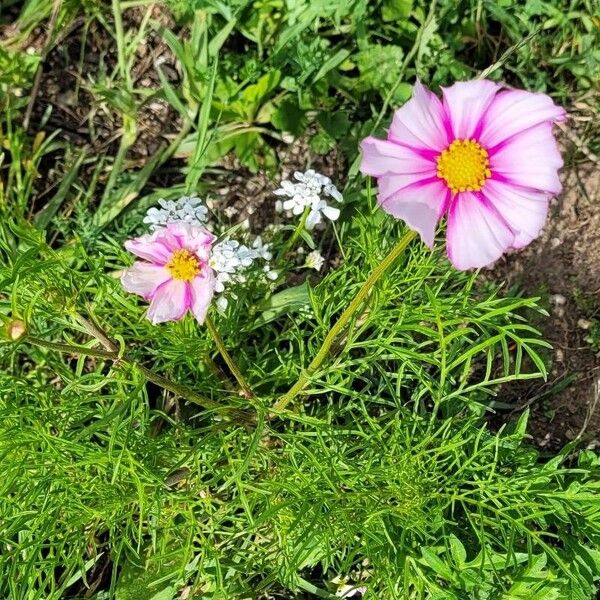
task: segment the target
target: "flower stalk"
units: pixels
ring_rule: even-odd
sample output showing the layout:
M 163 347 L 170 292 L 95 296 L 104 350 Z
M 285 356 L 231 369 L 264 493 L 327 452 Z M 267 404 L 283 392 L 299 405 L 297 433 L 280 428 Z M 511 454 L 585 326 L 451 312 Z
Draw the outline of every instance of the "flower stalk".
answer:
M 254 397 L 254 393 L 245 379 L 236 363 L 229 353 L 221 336 L 209 315 L 205 318 L 205 324 L 222 357 L 241 388 L 241 393 L 246 399 L 250 399 Z
M 272 409 L 275 413 L 283 411 L 307 386 L 311 378 L 317 371 L 326 359 L 333 344 L 362 304 L 376 283 L 404 251 L 417 234 L 413 230 L 408 230 L 376 268 L 372 272 L 343 313 L 329 331 L 315 357 L 301 375 L 298 380 L 287 393 L 277 400 Z

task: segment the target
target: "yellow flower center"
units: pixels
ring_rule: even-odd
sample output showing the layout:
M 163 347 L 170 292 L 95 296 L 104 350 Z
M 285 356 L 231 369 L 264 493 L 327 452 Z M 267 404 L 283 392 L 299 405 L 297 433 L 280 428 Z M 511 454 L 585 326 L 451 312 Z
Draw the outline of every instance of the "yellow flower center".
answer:
M 197 256 L 188 250 L 184 249 L 180 249 L 175 251 L 172 255 L 170 260 L 165 266 L 175 280 L 190 281 L 200 273 L 201 269 L 201 265 Z
M 488 153 L 480 144 L 473 139 L 456 139 L 437 157 L 437 177 L 444 179 L 453 193 L 469 191 L 479 191 L 491 175 Z

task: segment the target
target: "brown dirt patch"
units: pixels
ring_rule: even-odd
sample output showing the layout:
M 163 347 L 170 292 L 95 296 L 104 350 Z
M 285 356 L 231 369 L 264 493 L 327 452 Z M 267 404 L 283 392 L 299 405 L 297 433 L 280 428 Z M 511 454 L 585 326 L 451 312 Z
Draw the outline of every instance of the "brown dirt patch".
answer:
M 159 69 L 170 84 L 177 87 L 181 76 L 174 56 L 159 32 L 149 28 L 143 40 L 137 47 L 130 74 L 137 97 L 130 99 L 115 85 L 113 75 L 117 68 L 117 48 L 115 40 L 109 35 L 99 21 L 76 18 L 62 31 L 53 35 L 39 27 L 14 47 L 44 55 L 44 48 L 49 47 L 41 65 L 39 87 L 34 88 L 35 95 L 30 124 L 30 130 L 60 131 L 59 138 L 80 146 L 88 146 L 94 154 L 115 154 L 124 129 L 118 108 L 135 113 L 137 135 L 135 143 L 128 151 L 127 159 L 133 165 L 151 155 L 168 142 L 168 138 L 176 133 L 181 125 L 181 117 L 160 95 L 161 83 L 158 73 Z M 137 8 L 125 12 L 123 17 L 126 30 L 137 31 L 144 19 L 145 11 Z M 176 27 L 169 12 L 162 7 L 153 7 L 152 20 L 167 28 Z M 0 40 L 9 44 L 13 36 L 18 40 L 18 33 L 13 26 L 0 29 Z M 137 104 L 136 109 L 125 109 L 124 106 Z
M 577 135 L 571 135 L 571 140 L 565 143 L 566 166 L 563 170 L 563 192 L 551 205 L 549 218 L 541 236 L 524 251 L 510 256 L 491 273 L 492 278 L 506 287 L 517 286 L 527 296 L 540 296 L 550 314 L 536 323 L 544 338 L 551 343 L 549 375 L 547 382 L 525 382 L 505 387 L 500 394 L 502 401 L 514 404 L 513 416 L 527 407 L 531 409 L 530 431 L 535 443 L 542 448 L 556 450 L 568 442 L 577 439 L 589 447 L 596 447 L 600 441 L 600 355 L 597 344 L 600 340 L 600 191 L 600 173 L 598 160 Z

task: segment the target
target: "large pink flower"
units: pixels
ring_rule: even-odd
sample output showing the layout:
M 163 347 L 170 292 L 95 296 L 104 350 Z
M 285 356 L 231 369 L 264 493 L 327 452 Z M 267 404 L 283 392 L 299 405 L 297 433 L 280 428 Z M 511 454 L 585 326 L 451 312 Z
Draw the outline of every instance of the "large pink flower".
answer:
M 417 81 L 412 99 L 396 111 L 386 141 L 370 137 L 362 141 L 362 172 L 377 177 L 379 204 L 385 211 L 403 220 L 418 233 L 428 246 L 432 247 L 437 224 L 443 215 L 447 215 L 447 253 L 453 265 L 459 269 L 482 267 L 496 261 L 507 249 L 524 247 L 538 235 L 546 218 L 549 199 L 560 191 L 561 187 L 557 172 L 563 163 L 552 131 L 552 124 L 565 119 L 565 111 L 544 94 L 502 89 L 495 83 L 484 79 L 457 83 L 443 90 L 443 101 Z
M 122 276 L 121 280 L 125 289 L 151 301 L 147 314 L 148 319 L 154 324 L 181 319 L 189 310 L 199 322 L 203 323 L 214 293 L 215 283 L 214 273 L 208 264 L 211 248 L 216 237 L 203 228 L 185 223 L 174 223 L 160 229 L 153 233 L 125 242 L 125 247 L 131 252 L 145 261 L 136 261 Z

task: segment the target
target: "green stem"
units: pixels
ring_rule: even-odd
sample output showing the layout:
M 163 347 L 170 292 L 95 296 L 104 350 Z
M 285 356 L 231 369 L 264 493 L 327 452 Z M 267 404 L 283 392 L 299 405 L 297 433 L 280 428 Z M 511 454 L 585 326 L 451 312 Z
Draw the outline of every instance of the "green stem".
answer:
M 237 365 L 227 350 L 224 341 L 215 326 L 211 318 L 208 315 L 205 320 L 205 324 L 222 357 L 241 388 L 243 394 L 245 398 L 250 399 L 254 397 L 254 393 L 245 379 Z
M 280 258 L 285 257 L 291 250 L 305 228 L 307 218 L 310 212 L 310 207 L 306 207 L 292 235 L 284 246 L 283 250 L 280 253 Z
M 107 202 L 110 195 L 117 181 L 117 179 L 122 170 L 123 164 L 127 153 L 131 144 L 128 133 L 125 130 L 125 124 L 124 126 L 124 130 L 122 135 L 117 153 L 114 159 L 108 179 L 102 196 L 101 203 Z M 124 124 L 127 118 L 123 113 L 122 117 Z
M 115 353 L 108 351 L 95 348 L 89 348 L 84 346 L 53 342 L 48 341 L 32 336 L 28 335 L 22 340 L 32 345 L 57 351 L 63 353 L 69 353 L 79 355 L 87 355 L 92 357 L 101 358 L 112 360 L 116 360 L 118 357 Z
M 200 395 L 186 386 L 176 383 L 160 375 L 141 365 L 129 360 L 125 360 L 124 362 L 134 367 L 144 375 L 147 380 L 187 400 L 203 406 L 205 408 L 224 411 L 224 407 L 219 403 Z M 227 408 L 227 411 L 235 420 L 246 425 L 256 425 L 256 419 L 250 414 L 241 410 Z
M 404 235 L 375 269 L 364 283 L 354 298 L 328 333 L 317 354 L 292 388 L 275 403 L 272 410 L 276 412 L 283 411 L 307 385 L 310 379 L 319 368 L 327 357 L 332 345 L 366 298 L 375 284 L 388 269 L 403 252 L 416 235 L 415 231 L 409 230 Z
M 224 407 L 219 403 L 203 396 L 186 386 L 174 382 L 162 376 L 155 373 L 146 367 L 125 356 L 119 356 L 117 352 L 63 343 L 52 342 L 28 335 L 22 341 L 35 346 L 70 354 L 79 355 L 84 355 L 111 360 L 118 366 L 127 365 L 138 370 L 146 379 L 162 388 L 172 392 L 185 399 L 201 406 L 206 409 L 226 412 L 236 421 L 245 425 L 254 425 L 256 421 L 253 415 L 241 410 Z

